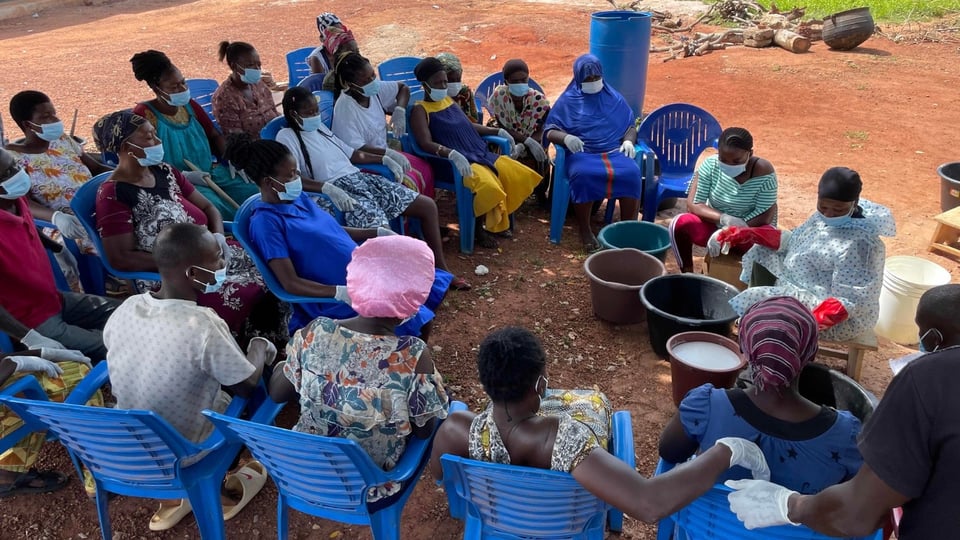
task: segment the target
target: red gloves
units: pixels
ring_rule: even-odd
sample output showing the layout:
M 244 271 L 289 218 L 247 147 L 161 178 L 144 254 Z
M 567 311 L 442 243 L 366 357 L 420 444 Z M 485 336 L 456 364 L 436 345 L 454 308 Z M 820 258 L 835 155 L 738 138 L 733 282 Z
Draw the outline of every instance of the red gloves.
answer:
M 848 312 L 839 300 L 831 297 L 825 300 L 813 310 L 813 314 L 818 324 L 818 329 L 822 331 L 827 329 L 846 320 L 849 316 Z
M 734 247 L 739 247 L 757 244 L 776 250 L 780 248 L 781 230 L 770 227 L 747 228 L 730 226 L 722 230 L 718 235 L 717 239 L 721 245 L 728 243 Z

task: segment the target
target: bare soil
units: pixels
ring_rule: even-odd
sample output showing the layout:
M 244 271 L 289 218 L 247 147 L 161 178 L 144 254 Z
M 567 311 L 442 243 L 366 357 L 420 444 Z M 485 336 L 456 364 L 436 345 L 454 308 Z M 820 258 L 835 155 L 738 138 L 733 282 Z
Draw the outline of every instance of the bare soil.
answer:
M 149 47 L 165 51 L 189 78 L 225 78 L 228 69 L 216 61 L 216 44 L 222 39 L 250 41 L 258 48 L 266 69 L 285 80 L 284 52 L 317 43 L 314 17 L 321 11 L 334 11 L 355 31 L 364 53 L 375 62 L 399 55 L 427 55 L 450 49 L 464 61 L 466 81 L 476 83 L 514 56 L 526 58 L 534 78 L 555 98 L 569 82 L 573 60 L 588 49 L 589 13 L 611 7 L 600 0 L 467 1 L 436 3 L 420 0 L 392 3 L 367 0 L 327 0 L 319 4 L 293 1 L 201 0 L 196 2 L 144 0 L 45 11 L 34 17 L 0 22 L 0 100 L 26 88 L 48 92 L 68 125 L 75 107 L 80 111 L 76 134 L 88 137 L 95 118 L 150 97 L 147 88 L 133 79 L 128 58 Z M 650 57 L 645 110 L 673 102 L 691 102 L 710 110 L 724 126 L 741 125 L 754 133 L 757 153 L 775 164 L 781 181 L 780 220 L 786 228 L 798 225 L 815 210 L 815 185 L 823 169 L 842 164 L 862 172 L 865 197 L 893 208 L 900 234 L 887 242 L 888 255 L 907 254 L 929 258 L 960 276 L 956 262 L 926 252 L 939 208 L 938 164 L 959 159 L 955 136 L 960 121 L 958 48 L 948 43 L 906 44 L 875 37 L 852 52 L 836 52 L 817 42 L 808 54 L 796 55 L 780 49 L 733 49 L 666 63 L 657 54 Z M 496 327 L 515 323 L 537 330 L 551 357 L 551 387 L 600 386 L 618 408 L 631 411 L 640 472 L 653 473 L 659 432 L 673 413 L 668 365 L 653 355 L 644 325 L 616 327 L 595 319 L 582 266 L 584 255 L 569 223 L 560 246 L 548 243 L 549 214 L 530 206 L 519 211 L 515 239 L 502 241 L 500 251 L 481 250 L 469 257 L 458 254 L 456 237 L 446 247 L 453 269 L 475 283 L 472 292 L 451 292 L 438 316 L 432 340 L 438 365 L 457 398 L 479 409 L 482 392 L 476 380 L 475 350 L 482 337 Z M 93 538 L 99 535 L 96 512 L 76 480 L 58 493 L 3 500 L 1 538 Z M 420 482 L 404 513 L 402 538 L 459 538 L 463 526 L 448 516 L 444 495 L 429 476 Z M 110 503 L 115 538 L 196 538 L 198 534 L 191 517 L 167 533 L 149 533 L 147 523 L 156 503 L 121 496 Z M 261 495 L 226 527 L 230 538 L 274 537 L 276 491 L 270 482 Z M 370 538 L 365 527 L 345 526 L 292 512 L 291 538 Z M 881 350 L 867 355 L 863 385 L 880 396 L 891 378 L 887 361 L 910 350 L 881 339 Z M 69 461 L 59 444 L 45 446 L 39 465 L 68 471 Z M 653 538 L 656 528 L 628 519 L 623 538 Z M 440 204 L 444 219 L 455 226 L 453 200 L 445 196 Z M 292 426 L 297 412 L 288 408 L 277 423 Z M 8 137 L 19 137 L 8 115 L 4 117 Z M 472 270 L 481 263 L 491 272 L 480 278 Z

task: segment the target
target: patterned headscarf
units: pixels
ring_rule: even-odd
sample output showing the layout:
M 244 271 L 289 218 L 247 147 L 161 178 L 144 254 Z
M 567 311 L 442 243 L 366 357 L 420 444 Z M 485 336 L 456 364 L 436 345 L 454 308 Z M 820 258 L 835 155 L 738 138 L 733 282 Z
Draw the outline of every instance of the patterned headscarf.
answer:
M 450 72 L 453 71 L 462 73 L 462 66 L 458 57 L 451 53 L 447 52 L 444 52 L 437 55 L 436 59 L 440 61 L 443 67 L 444 71 Z
M 351 41 L 355 41 L 354 35 L 352 33 L 347 27 L 341 24 L 341 28 L 333 27 L 328 28 L 323 37 L 323 46 L 330 55 L 334 55 L 343 44 Z
M 338 16 L 330 12 L 325 12 L 317 16 L 316 20 L 318 31 L 322 34 L 331 27 L 335 25 L 341 25 L 342 23 Z
M 415 315 L 428 297 L 435 277 L 435 266 L 433 253 L 424 242 L 407 236 L 394 235 L 369 239 L 353 251 L 351 262 L 347 266 L 346 287 L 353 308 L 360 316 L 404 319 Z
M 93 134 L 95 143 L 101 152 L 118 153 L 124 141 L 128 138 L 147 121 L 144 117 L 137 115 L 128 109 L 110 113 L 100 118 L 93 127 Z
M 818 345 L 818 325 L 811 312 L 798 300 L 792 297 L 782 296 L 764 299 L 750 307 L 740 320 L 739 339 L 741 349 L 746 356 L 751 367 L 753 382 L 759 389 L 788 387 L 799 375 L 804 366 L 816 356 Z

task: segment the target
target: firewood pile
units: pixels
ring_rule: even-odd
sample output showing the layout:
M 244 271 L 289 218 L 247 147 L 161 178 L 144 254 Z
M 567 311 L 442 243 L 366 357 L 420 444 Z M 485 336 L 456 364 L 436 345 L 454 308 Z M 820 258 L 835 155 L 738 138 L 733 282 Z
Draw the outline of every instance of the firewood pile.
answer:
M 782 12 L 772 1 L 769 10 L 754 0 L 721 0 L 711 5 L 706 12 L 692 20 L 687 21 L 668 12 L 643 9 L 642 0 L 619 6 L 614 0 L 608 0 L 619 9 L 650 12 L 653 17 L 652 29 L 660 35 L 666 45 L 651 45 L 650 53 L 668 53 L 663 62 L 693 56 L 701 56 L 715 50 L 723 50 L 730 46 L 742 46 L 760 48 L 775 45 L 795 53 L 803 53 L 810 49 L 811 42 L 822 39 L 822 20 L 805 19 L 805 7 Z M 695 27 L 702 23 L 727 26 L 732 24 L 736 27 L 708 33 L 694 31 Z

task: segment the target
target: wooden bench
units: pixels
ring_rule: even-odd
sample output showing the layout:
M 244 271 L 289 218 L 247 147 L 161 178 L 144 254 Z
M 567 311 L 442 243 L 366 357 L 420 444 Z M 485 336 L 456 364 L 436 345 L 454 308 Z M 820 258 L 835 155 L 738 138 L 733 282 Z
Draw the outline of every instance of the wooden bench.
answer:
M 930 244 L 929 250 L 933 252 L 938 251 L 951 256 L 960 258 L 960 250 L 956 247 L 960 238 L 960 207 L 958 207 L 935 216 L 937 226 Z
M 860 380 L 863 362 L 866 351 L 878 351 L 878 344 L 876 336 L 872 331 L 868 335 L 852 341 L 836 342 L 821 340 L 819 344 L 818 354 L 833 358 L 846 359 L 847 363 L 846 370 L 846 375 L 858 382 Z

